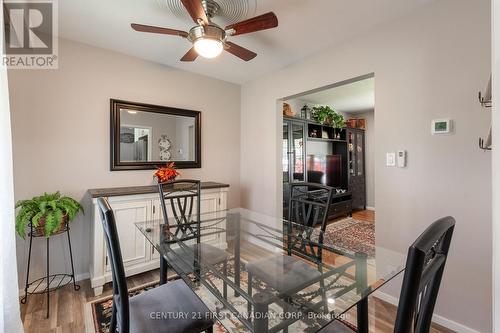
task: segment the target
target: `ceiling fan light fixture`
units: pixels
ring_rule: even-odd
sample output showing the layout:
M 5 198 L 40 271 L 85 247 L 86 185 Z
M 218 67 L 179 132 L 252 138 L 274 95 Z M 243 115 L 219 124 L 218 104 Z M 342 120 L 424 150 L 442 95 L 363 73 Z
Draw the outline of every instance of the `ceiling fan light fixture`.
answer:
M 235 23 L 233 23 L 223 28 L 210 20 L 221 11 L 218 0 L 179 0 L 182 5 L 196 24 L 189 32 L 173 29 L 133 23 L 131 25 L 133 30 L 144 32 L 178 36 L 186 39 L 194 45 L 179 60 L 183 62 L 192 62 L 196 60 L 199 55 L 205 58 L 214 58 L 220 55 L 224 50 L 245 61 L 249 61 L 255 58 L 258 54 L 227 40 L 227 36 L 236 36 L 274 28 L 278 26 L 278 19 L 274 13 L 270 12 Z M 246 0 L 237 0 L 240 1 L 248 1 Z
M 194 47 L 197 53 L 201 56 L 205 58 L 210 58 L 208 59 L 214 58 L 220 55 L 224 49 L 222 41 L 214 39 L 208 38 L 199 38 L 194 41 Z

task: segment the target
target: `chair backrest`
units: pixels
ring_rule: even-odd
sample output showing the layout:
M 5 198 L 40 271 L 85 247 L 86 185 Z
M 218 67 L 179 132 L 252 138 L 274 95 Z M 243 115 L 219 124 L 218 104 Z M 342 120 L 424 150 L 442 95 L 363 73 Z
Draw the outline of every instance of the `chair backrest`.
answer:
M 288 220 L 295 223 L 307 226 L 314 226 L 319 223 L 321 223 L 321 230 L 325 231 L 328 215 L 328 211 L 332 196 L 333 191 L 332 187 L 322 185 L 314 183 L 292 183 L 290 186 L 289 205 Z
M 171 181 L 158 183 L 159 195 L 163 214 L 164 222 L 168 227 L 172 227 L 172 221 L 176 221 L 176 233 L 184 232 L 182 233 L 190 232 L 197 237 L 199 242 L 200 233 L 199 230 L 201 204 L 200 200 L 201 184 L 199 180 L 179 180 L 175 181 Z M 172 217 L 170 220 L 167 207 L 169 207 L 172 213 Z M 197 217 L 195 223 L 193 223 L 193 217 Z
M 288 254 L 292 253 L 321 263 L 321 245 L 323 242 L 323 233 L 325 230 L 328 217 L 328 212 L 332 197 L 333 188 L 314 183 L 292 183 L 290 186 L 290 192 L 288 210 L 288 221 L 293 222 L 287 229 L 288 234 L 287 241 Z M 314 225 L 321 223 L 321 231 L 319 234 L 314 232 Z
M 407 257 L 406 266 L 394 330 L 395 333 L 425 333 L 429 332 L 433 313 L 448 253 L 455 224 L 454 218 L 450 217 L 445 217 L 436 221 L 427 228 L 409 248 Z
M 103 228 L 106 241 L 107 250 L 112 272 L 113 298 L 120 324 L 119 326 L 120 332 L 129 332 L 130 323 L 129 318 L 129 305 L 128 290 L 123 262 L 116 225 L 114 214 L 106 198 L 98 198 L 97 201 L 99 208 Z

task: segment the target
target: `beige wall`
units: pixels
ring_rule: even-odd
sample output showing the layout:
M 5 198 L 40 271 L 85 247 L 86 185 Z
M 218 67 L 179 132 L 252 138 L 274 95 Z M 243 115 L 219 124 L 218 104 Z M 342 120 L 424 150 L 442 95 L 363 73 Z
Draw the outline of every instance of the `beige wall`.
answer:
M 494 286 L 493 295 L 494 299 L 493 312 L 493 328 L 495 332 L 500 332 L 500 231 L 500 154 L 498 149 L 492 150 L 493 190 L 493 261 L 492 259 L 494 273 L 493 277 Z M 492 59 L 493 87 L 492 91 L 496 92 L 500 91 L 500 0 L 492 0 L 492 15 L 493 19 L 492 30 L 492 41 L 493 55 Z M 492 119 L 492 129 L 493 133 L 500 133 L 500 94 L 494 93 L 492 97 L 493 98 Z M 500 135 L 493 135 L 493 147 L 500 147 Z
M 423 7 L 422 11 L 380 27 L 367 34 L 262 78 L 245 84 L 242 89 L 241 131 L 241 173 L 242 205 L 267 214 L 279 214 L 281 201 L 280 144 L 281 118 L 278 99 L 369 73 L 375 73 L 375 121 L 377 125 L 375 132 L 375 189 L 377 213 L 376 234 L 378 243 L 401 252 L 435 219 L 444 215 L 453 215 L 457 220 L 451 251 L 436 309 L 436 314 L 481 332 L 491 332 L 491 155 L 478 149 L 477 142 L 479 136 L 483 136 L 490 123 L 490 113 L 482 110 L 477 102 L 477 92 L 484 87 L 491 71 L 490 58 L 490 0 L 443 0 Z M 455 119 L 456 131 L 455 135 L 435 136 L 430 135 L 431 119 L 449 117 Z M 385 152 L 394 151 L 405 148 L 408 152 L 408 167 L 404 169 L 385 167 Z M 386 291 L 398 296 L 397 286 Z
M 105 50 L 61 39 L 59 56 L 60 70 L 9 70 L 9 82 L 13 133 L 15 192 L 16 199 L 29 198 L 40 193 L 58 190 L 81 201 L 88 188 L 153 184 L 152 170 L 109 172 L 110 97 L 121 99 L 202 111 L 202 169 L 180 170 L 181 177 L 222 182 L 231 184 L 228 200 L 229 206 L 239 206 L 240 96 L 240 86 L 182 71 Z M 88 271 L 90 209 L 86 215 L 77 219 L 72 230 L 73 247 L 76 273 L 84 276 Z M 53 238 L 51 249 L 51 264 L 55 271 L 69 269 L 65 237 Z M 44 270 L 44 242 L 36 239 L 31 277 L 43 275 Z M 18 239 L 18 261 L 20 281 L 24 279 L 28 243 Z

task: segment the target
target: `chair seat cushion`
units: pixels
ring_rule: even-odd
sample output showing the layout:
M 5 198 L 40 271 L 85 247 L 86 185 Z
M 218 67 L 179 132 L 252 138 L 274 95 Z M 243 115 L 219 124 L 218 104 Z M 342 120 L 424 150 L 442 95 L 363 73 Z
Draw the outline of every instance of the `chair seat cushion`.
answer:
M 321 333 L 352 333 L 356 331 L 354 331 L 346 325 L 341 322 L 342 321 L 336 320 L 318 332 Z
M 166 255 L 167 263 L 175 268 L 180 269 L 185 273 L 192 272 L 194 265 L 195 255 L 197 252 L 202 264 L 206 264 L 213 265 L 224 261 L 229 258 L 229 253 L 217 247 L 204 243 L 197 243 L 189 246 L 189 250 L 178 248 L 173 250 Z
M 246 266 L 247 271 L 281 293 L 285 293 L 290 290 L 297 288 L 303 283 L 318 278 L 321 274 L 315 266 L 308 264 L 302 260 L 286 255 L 277 255 L 262 259 L 250 262 Z
M 130 327 L 130 333 L 137 333 L 152 332 L 159 333 L 198 333 L 210 328 L 213 324 L 210 311 L 208 309 L 187 285 L 181 280 L 176 280 L 144 292 L 129 299 Z

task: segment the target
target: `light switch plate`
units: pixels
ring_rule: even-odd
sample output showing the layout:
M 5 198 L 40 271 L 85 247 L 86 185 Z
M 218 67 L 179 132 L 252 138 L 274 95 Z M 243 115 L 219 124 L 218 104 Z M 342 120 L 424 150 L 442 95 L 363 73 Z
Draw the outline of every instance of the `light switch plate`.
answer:
M 387 153 L 386 156 L 386 166 L 391 167 L 395 167 L 396 165 L 396 153 L 392 152 L 393 153 Z

